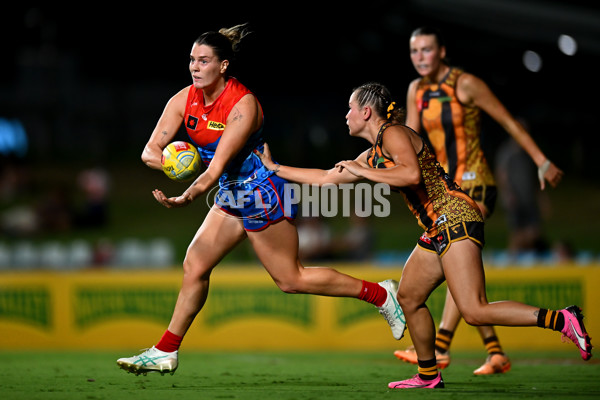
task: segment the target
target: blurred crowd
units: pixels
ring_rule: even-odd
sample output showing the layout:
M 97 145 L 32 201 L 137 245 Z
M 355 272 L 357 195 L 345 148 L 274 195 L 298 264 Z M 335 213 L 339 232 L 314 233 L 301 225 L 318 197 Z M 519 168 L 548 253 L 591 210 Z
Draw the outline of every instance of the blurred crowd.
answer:
M 35 174 L 21 158 L 2 155 L 0 169 L 0 270 L 26 270 L 40 268 L 62 270 L 70 270 L 94 267 L 114 267 L 121 268 L 144 267 L 171 267 L 175 262 L 175 252 L 172 243 L 166 238 L 160 237 L 145 241 L 135 238 L 127 238 L 116 242 L 110 238 L 85 239 L 76 234 L 102 229 L 110 223 L 110 178 L 108 172 L 101 168 L 84 169 L 76 173 L 73 183 L 67 180 L 41 182 L 31 175 Z
M 111 185 L 109 173 L 104 168 L 87 168 L 76 172 L 74 177 L 52 181 L 41 181 L 38 175 L 45 176 L 44 171 L 31 171 L 24 160 L 16 154 L 0 154 L 0 270 L 44 268 L 69 270 L 92 267 L 130 268 L 135 267 L 170 267 L 178 263 L 173 244 L 168 238 L 160 237 L 149 240 L 126 238 L 116 242 L 110 238 L 87 240 L 68 233 L 100 230 L 110 224 L 110 203 Z M 495 171 L 499 192 L 498 206 L 504 211 L 508 243 L 506 249 L 483 252 L 487 257 L 486 263 L 497 266 L 514 265 L 553 264 L 574 261 L 582 263 L 592 262 L 595 256 L 589 252 L 579 252 L 567 241 L 551 242 L 545 237 L 543 223 L 551 212 L 551 204 L 546 192 L 540 190 L 535 166 L 522 148 L 509 138 L 497 149 Z M 299 217 L 297 221 L 300 257 L 304 262 L 339 261 L 372 262 L 382 264 L 402 265 L 410 253 L 411 243 L 402 244 L 406 249 L 377 249 L 377 236 L 370 217 L 364 218 L 354 215 L 343 219 L 343 228 L 337 223 L 335 228 L 328 217 Z
M 2 232 L 10 237 L 27 237 L 40 233 L 64 232 L 74 228 L 96 228 L 104 226 L 108 223 L 108 204 L 110 183 L 108 173 L 102 169 L 89 169 L 79 172 L 74 182 L 39 182 L 32 178 L 32 171 L 23 162 L 12 160 L 4 160 L 0 170 L 0 202 L 1 207 L 0 228 Z
M 2 156 L 0 172 L 0 231 L 4 239 L 0 241 L 0 270 L 41 268 L 69 270 L 94 267 L 128 268 L 143 267 L 153 268 L 170 267 L 178 263 L 173 244 L 167 237 L 159 237 L 149 240 L 126 238 L 117 242 L 107 237 L 91 240 L 76 237 L 66 240 L 54 240 L 52 236 L 69 237 L 68 232 L 83 232 L 103 228 L 110 224 L 110 178 L 108 172 L 101 168 L 82 169 L 71 182 L 39 182 L 32 178 L 32 173 L 18 158 Z M 543 222 L 552 207 L 548 198 L 539 188 L 535 166 L 521 148 L 511 138 L 498 148 L 495 172 L 499 189 L 499 206 L 503 208 L 506 219 L 508 248 L 486 252 L 487 263 L 495 266 L 516 265 L 553 264 L 574 261 L 593 261 L 594 254 L 584 252 L 578 254 L 568 241 L 549 242 L 544 235 Z M 378 264 L 403 264 L 410 253 L 411 242 L 404 245 L 407 249 L 377 249 L 377 236 L 370 217 L 351 216 L 343 219 L 343 227 L 333 225 L 327 217 L 299 217 L 297 221 L 300 257 L 303 261 L 311 263 L 333 261 L 372 262 Z

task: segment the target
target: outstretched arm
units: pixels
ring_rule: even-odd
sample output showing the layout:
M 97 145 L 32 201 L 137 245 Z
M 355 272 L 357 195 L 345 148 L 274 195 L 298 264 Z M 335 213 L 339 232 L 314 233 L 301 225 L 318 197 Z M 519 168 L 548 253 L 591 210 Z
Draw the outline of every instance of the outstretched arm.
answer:
M 394 166 L 383 168 L 372 168 L 365 164 L 361 164 L 354 161 L 342 161 L 336 164 L 336 166 L 350 172 L 358 177 L 367 179 L 376 182 L 385 183 L 391 186 L 398 187 L 406 187 L 416 185 L 421 182 L 421 171 L 416 154 L 421 148 L 423 144 L 421 139 L 406 127 L 402 126 L 392 126 L 387 129 L 383 138 L 383 151 L 387 158 L 393 160 Z
M 482 109 L 502 126 L 529 155 L 537 166 L 541 189 L 545 189 L 545 181 L 548 181 L 555 188 L 562 178 L 563 172 L 545 156 L 528 132 L 524 128 L 510 113 L 482 80 L 470 74 L 464 74 L 459 78 L 458 91 L 459 99 L 465 104 L 472 104 Z
M 256 152 L 265 166 L 270 170 L 275 172 L 276 175 L 293 182 L 302 183 L 323 185 L 328 184 L 337 184 L 354 182 L 360 180 L 360 178 L 348 171 L 344 169 L 336 167 L 328 170 L 292 167 L 279 164 L 273 162 L 268 144 L 264 144 L 264 153 Z M 356 162 L 365 164 L 367 150 L 356 158 Z

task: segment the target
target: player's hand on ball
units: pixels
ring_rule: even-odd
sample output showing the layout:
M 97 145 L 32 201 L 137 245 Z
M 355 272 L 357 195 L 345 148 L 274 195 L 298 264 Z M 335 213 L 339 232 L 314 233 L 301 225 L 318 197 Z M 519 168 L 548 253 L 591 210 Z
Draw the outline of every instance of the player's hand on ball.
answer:
M 193 201 L 191 195 L 186 192 L 180 196 L 167 198 L 161 190 L 155 189 L 152 193 L 157 201 L 164 206 L 168 208 L 172 208 L 183 207 L 187 205 Z

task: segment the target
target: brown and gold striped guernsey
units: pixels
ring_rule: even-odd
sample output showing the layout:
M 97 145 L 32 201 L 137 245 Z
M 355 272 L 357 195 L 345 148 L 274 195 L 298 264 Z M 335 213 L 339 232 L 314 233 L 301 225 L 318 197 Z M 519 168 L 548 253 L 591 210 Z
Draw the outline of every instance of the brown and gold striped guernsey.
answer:
M 467 193 L 472 187 L 481 185 L 494 186 L 495 182 L 493 176 L 481 147 L 481 117 L 479 108 L 466 106 L 459 101 L 456 94 L 456 84 L 459 77 L 464 71 L 453 66 L 441 82 L 433 82 L 426 77 L 420 80 L 416 90 L 416 102 L 420 117 L 422 129 L 428 140 L 439 162 L 448 173 L 453 181 L 457 182 Z
M 421 171 L 422 181 L 417 185 L 399 188 L 392 187 L 392 190 L 402 194 L 407 205 L 416 218 L 419 224 L 426 232 L 427 236 L 433 237 L 446 228 L 460 222 L 483 222 L 482 216 L 475 202 L 467 195 L 461 189 L 449 176 L 440 165 L 426 143 L 423 141 L 423 147 L 417 156 Z M 383 153 L 382 144 L 384 131 L 392 124 L 386 123 L 380 128 L 375 143 L 367 155 L 367 164 L 373 168 L 387 168 L 395 166 L 394 162 Z

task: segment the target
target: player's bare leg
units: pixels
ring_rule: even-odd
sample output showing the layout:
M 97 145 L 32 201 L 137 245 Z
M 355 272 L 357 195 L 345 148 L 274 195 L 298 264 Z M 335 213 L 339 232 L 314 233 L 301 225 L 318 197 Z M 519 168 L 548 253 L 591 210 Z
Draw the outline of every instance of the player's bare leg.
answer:
M 456 304 L 466 322 L 474 326 L 487 325 L 514 326 L 535 326 L 554 330 L 569 338 L 577 347 L 583 359 L 588 361 L 591 357 L 591 341 L 583 324 L 583 316 L 578 306 L 572 306 L 556 311 L 541 308 L 513 301 L 499 301 L 488 304 L 485 293 L 485 284 L 480 249 L 469 239 L 454 243 L 443 258 L 443 263 L 447 282 Z
M 474 375 L 484 375 L 509 372 L 511 365 L 509 358 L 504 353 L 501 347 L 495 330 L 493 326 L 478 326 L 477 328 L 483 343 L 486 348 L 488 355 L 484 364 L 474 371 Z M 452 337 L 462 317 L 449 290 L 447 290 L 447 294 L 444 309 L 436 338 L 436 355 L 439 365 L 441 361 L 446 367 L 450 361 L 449 349 Z
M 258 257 L 279 288 L 286 293 L 301 293 L 345 297 L 357 297 L 361 290 L 362 284 L 360 280 L 330 268 L 320 267 L 304 267 L 298 258 L 298 237 L 296 228 L 286 219 L 270 226 L 264 230 L 256 232 L 248 232 L 249 239 Z
M 433 342 L 435 337 L 435 326 L 429 310 L 425 303 L 430 294 L 444 279 L 442 267 L 438 256 L 434 253 L 430 253 L 416 247 L 413 251 L 405 264 L 399 286 L 398 299 L 404 311 L 411 332 L 419 332 L 418 335 L 410 335 L 419 357 L 423 359 L 435 358 Z
M 120 368 L 137 375 L 152 372 L 169 373 L 173 374 L 178 366 L 178 349 L 180 343 L 195 317 L 204 305 L 208 294 L 210 273 L 220 260 L 237 244 L 247 236 L 239 219 L 228 217 L 213 207 L 198 230 L 187 251 L 183 267 L 184 273 L 182 285 L 169 326 L 160 342 L 156 345 L 138 355 L 131 357 L 120 358 L 117 363 Z
M 213 206 L 188 247 L 183 265 L 183 277 L 182 284 L 168 330 L 179 336 L 184 336 L 197 314 L 203 307 L 208 295 L 210 275 L 213 269 L 220 261 L 226 255 L 239 243 L 246 238 L 246 233 L 240 220 L 226 215 L 215 206 Z
M 486 360 L 482 366 L 473 371 L 475 375 L 485 375 L 509 372 L 511 365 L 509 358 L 504 354 L 495 330 L 493 326 L 479 326 L 477 328 L 488 353 Z M 446 303 L 450 308 L 448 318 L 449 323 L 452 324 L 453 318 L 457 318 L 455 314 L 459 315 L 456 325 L 457 325 L 461 318 L 460 313 L 453 300 L 450 292 L 448 289 Z M 489 212 L 487 207 L 484 202 L 476 201 L 485 221 L 489 216 Z M 446 329 L 446 331 L 455 332 L 456 326 L 453 329 L 450 324 Z M 442 322 L 443 324 L 445 319 L 443 315 Z M 447 305 L 443 311 L 445 312 Z M 443 329 L 440 324 L 440 329 Z
M 403 336 L 406 324 L 402 310 L 396 299 L 397 286 L 391 279 L 377 284 L 361 280 L 339 272 L 331 268 L 321 267 L 304 267 L 298 257 L 298 237 L 296 227 L 285 219 L 261 231 L 253 232 L 248 232 L 249 239 L 258 257 L 274 281 L 281 290 L 287 293 L 300 293 L 339 297 L 348 297 L 359 298 L 370 302 L 378 307 L 379 311 L 385 318 L 391 328 L 394 338 L 399 339 Z M 363 285 L 369 285 L 382 295 L 375 301 L 366 299 L 362 296 L 367 286 Z
M 450 347 L 454 335 L 462 317 L 449 290 L 447 289 L 443 312 L 436 336 L 436 356 L 438 368 L 443 369 L 449 366 L 450 362 Z M 488 353 L 485 363 L 473 372 L 477 375 L 483 375 L 497 373 L 503 373 L 509 371 L 511 366 L 510 361 L 503 351 L 500 344 L 495 330 L 493 326 L 479 326 L 477 328 Z M 404 350 L 395 350 L 394 355 L 400 360 L 414 364 L 417 364 L 417 357 L 414 345 Z M 488 215 L 488 210 L 484 203 L 476 202 L 485 220 Z
M 446 298 L 441 321 L 436 335 L 435 348 L 436 361 L 439 369 L 445 369 L 450 363 L 450 354 L 449 349 L 453 335 L 462 317 L 451 296 L 450 292 L 446 289 Z M 393 354 L 400 360 L 413 364 L 417 364 L 417 354 L 413 345 L 403 350 L 396 350 Z
M 398 300 L 405 313 L 406 319 L 417 356 L 418 374 L 409 379 L 393 382 L 387 385 L 391 388 L 440 388 L 445 386 L 437 367 L 434 344 L 435 338 L 435 327 L 433 319 L 426 303 L 430 294 L 444 279 L 443 269 L 438 255 L 416 247 L 405 264 L 400 282 L 398 294 Z

